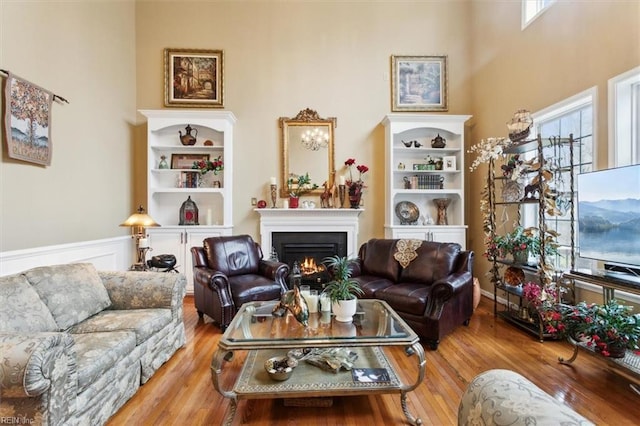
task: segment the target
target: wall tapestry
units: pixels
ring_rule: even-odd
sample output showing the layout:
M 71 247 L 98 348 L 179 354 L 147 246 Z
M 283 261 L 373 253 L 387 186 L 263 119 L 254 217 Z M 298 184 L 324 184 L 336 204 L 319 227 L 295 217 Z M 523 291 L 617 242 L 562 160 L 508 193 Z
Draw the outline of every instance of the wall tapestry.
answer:
M 51 164 L 52 145 L 51 140 L 51 110 L 54 94 L 7 71 L 8 75 L 5 88 L 5 97 L 6 101 L 5 120 L 6 137 L 9 157 L 47 166 Z

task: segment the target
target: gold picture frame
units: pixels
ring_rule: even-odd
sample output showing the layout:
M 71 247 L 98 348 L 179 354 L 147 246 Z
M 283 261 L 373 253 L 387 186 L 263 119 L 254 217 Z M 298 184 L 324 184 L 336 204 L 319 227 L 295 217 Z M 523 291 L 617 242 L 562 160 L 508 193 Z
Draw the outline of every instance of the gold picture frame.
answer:
M 392 103 L 391 108 L 393 112 L 406 111 L 422 112 L 427 111 L 447 111 L 447 56 L 405 56 L 391 55 L 392 91 Z
M 221 50 L 185 49 L 165 48 L 164 53 L 164 81 L 165 107 L 223 107 L 224 84 L 224 56 Z

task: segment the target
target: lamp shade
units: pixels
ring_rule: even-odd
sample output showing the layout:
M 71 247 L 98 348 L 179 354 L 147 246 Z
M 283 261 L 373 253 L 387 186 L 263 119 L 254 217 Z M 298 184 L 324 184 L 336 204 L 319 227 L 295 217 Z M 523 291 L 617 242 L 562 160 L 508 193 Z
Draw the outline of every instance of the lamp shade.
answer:
M 120 226 L 127 227 L 156 227 L 161 226 L 153 220 L 149 215 L 145 213 L 145 209 L 141 206 L 140 206 L 137 211 L 124 221 Z

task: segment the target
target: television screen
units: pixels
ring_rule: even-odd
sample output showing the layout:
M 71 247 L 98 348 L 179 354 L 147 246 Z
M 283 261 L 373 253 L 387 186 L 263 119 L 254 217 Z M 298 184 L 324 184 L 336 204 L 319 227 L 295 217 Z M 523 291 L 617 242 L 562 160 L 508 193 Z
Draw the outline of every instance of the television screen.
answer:
M 633 165 L 580 174 L 577 178 L 578 218 L 578 244 L 579 256 L 616 264 L 640 266 L 640 165 Z

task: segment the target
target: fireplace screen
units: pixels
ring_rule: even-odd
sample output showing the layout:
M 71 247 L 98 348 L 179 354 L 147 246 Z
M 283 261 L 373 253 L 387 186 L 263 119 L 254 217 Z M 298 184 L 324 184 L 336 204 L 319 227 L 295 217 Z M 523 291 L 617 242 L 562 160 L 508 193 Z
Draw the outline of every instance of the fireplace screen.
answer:
M 314 284 L 321 284 L 327 281 L 329 277 L 322 264 L 322 260 L 326 257 L 336 255 L 343 256 L 347 255 L 347 232 L 274 232 L 272 235 L 272 245 L 278 255 L 280 261 L 286 263 L 292 268 L 294 262 L 298 262 L 301 268 L 303 284 L 313 285 Z

